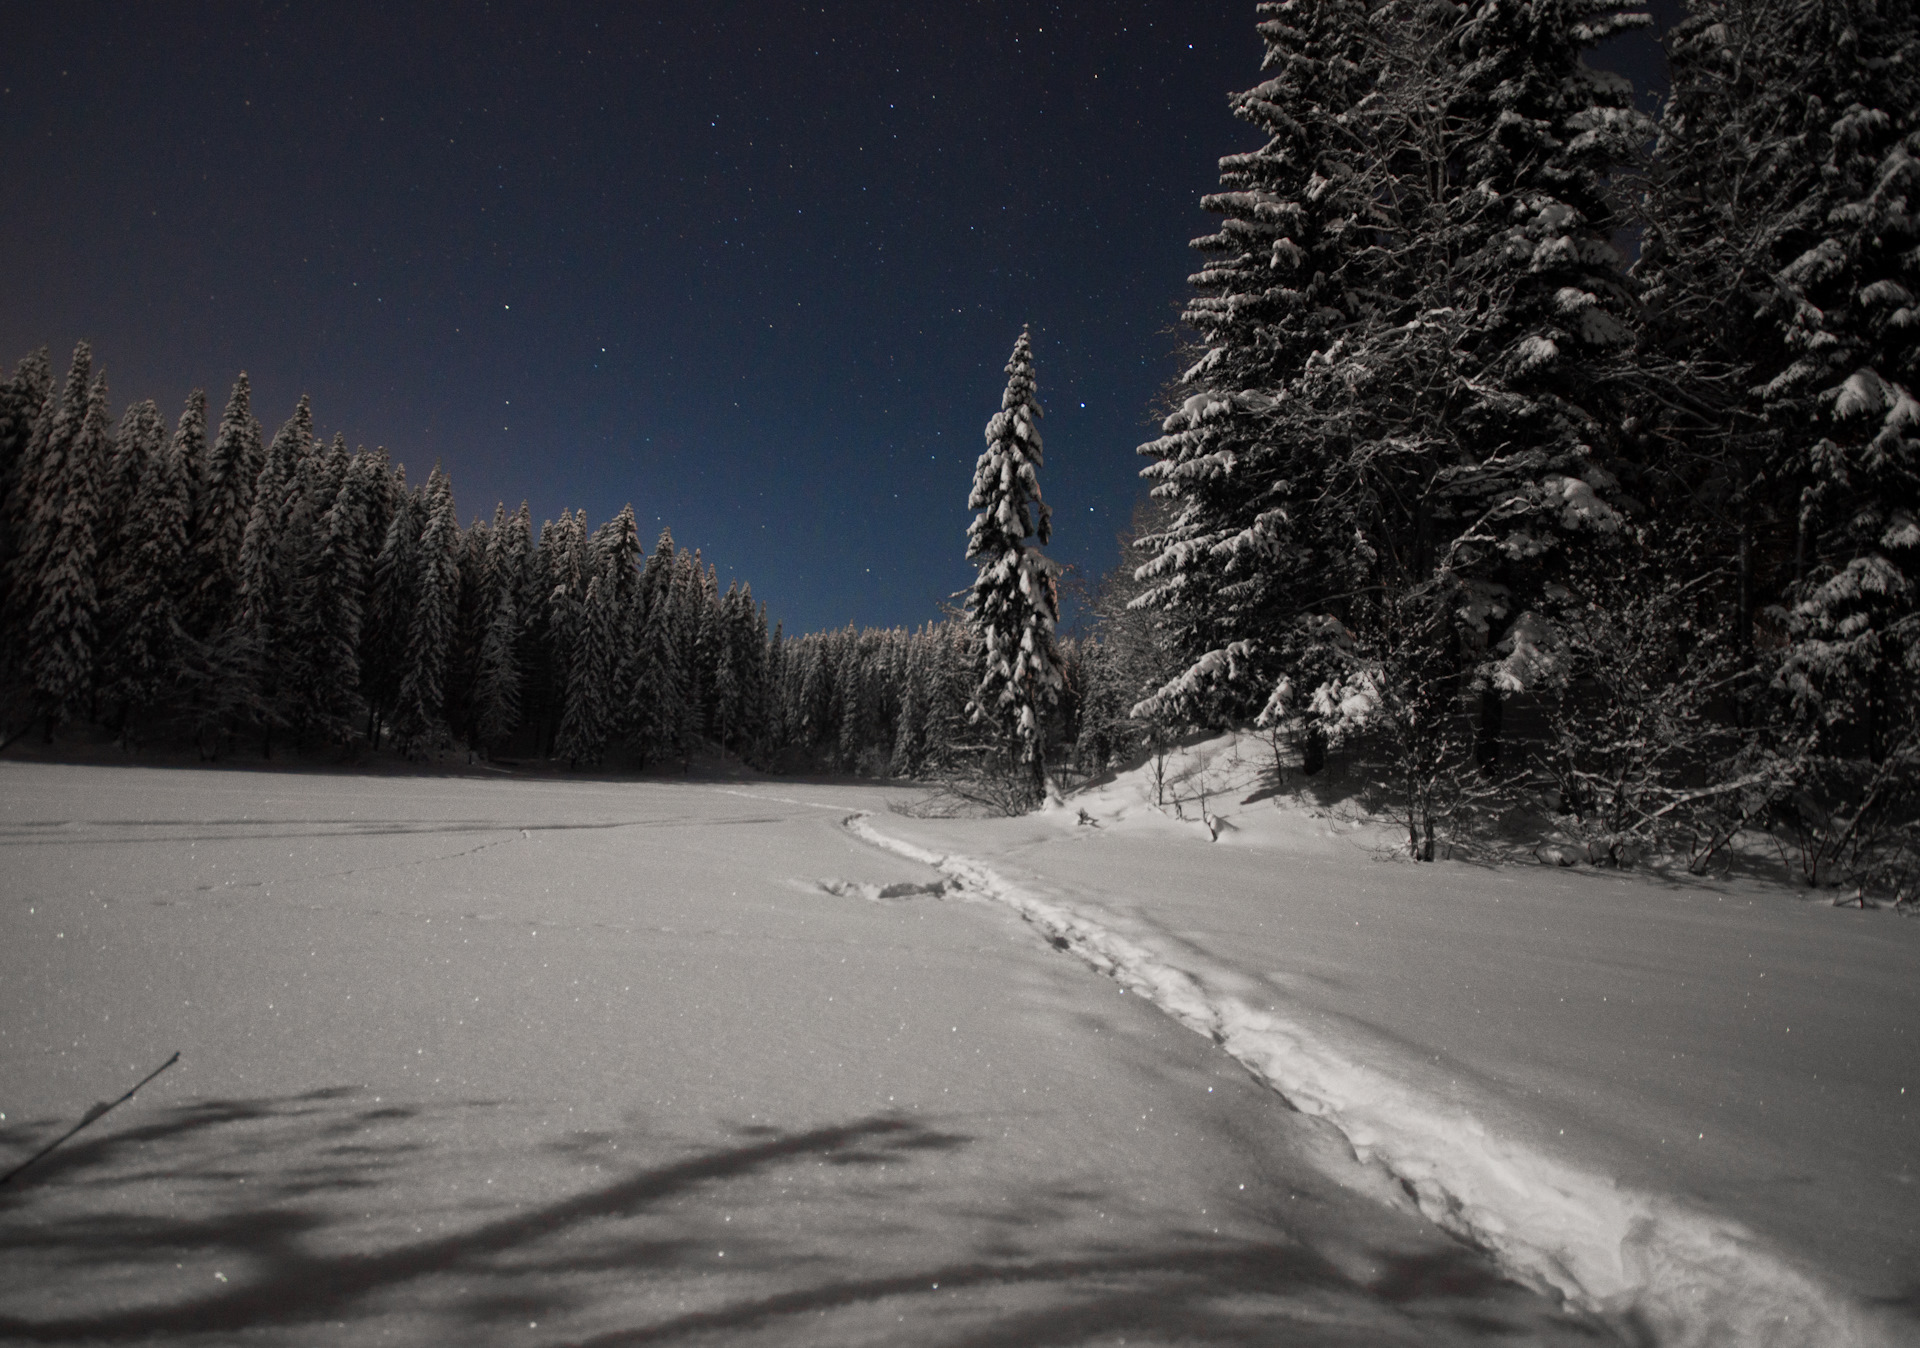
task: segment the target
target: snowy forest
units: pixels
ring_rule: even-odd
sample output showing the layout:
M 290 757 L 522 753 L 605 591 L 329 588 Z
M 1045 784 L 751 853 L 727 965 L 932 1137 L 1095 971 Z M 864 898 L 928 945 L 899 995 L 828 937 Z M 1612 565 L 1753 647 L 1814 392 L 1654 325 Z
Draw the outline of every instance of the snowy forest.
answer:
M 209 443 L 206 398 L 193 392 L 170 435 L 153 401 L 132 404 L 111 427 L 106 387 L 84 342 L 56 392 L 44 350 L 27 356 L 0 392 L 0 468 L 5 471 L 4 638 L 10 738 L 78 723 L 99 723 L 131 748 L 148 739 L 186 739 L 212 758 L 249 743 L 265 754 L 386 744 L 415 760 L 461 745 L 478 753 L 510 750 L 593 767 L 617 744 L 641 763 L 684 764 L 702 736 L 725 749 L 759 748 L 765 733 L 770 644 L 764 611 L 742 587 L 719 593 L 715 571 L 664 534 L 646 554 L 630 507 L 592 531 L 583 511 L 543 523 L 536 541 L 525 506 L 459 527 L 449 478 L 437 469 L 415 488 L 385 454 L 316 443 L 307 400 L 267 443 L 241 374 Z
M 592 766 L 679 767 L 710 751 L 766 768 L 925 777 L 994 767 L 1032 805 L 1054 771 L 1093 775 L 1201 729 L 1255 724 L 1308 776 L 1335 760 L 1370 777 L 1403 822 L 1409 852 L 1432 860 L 1437 838 L 1528 809 L 1561 819 L 1616 863 L 1661 847 L 1704 869 L 1749 827 L 1787 839 L 1807 880 L 1911 887 L 1920 847 L 1920 399 L 1920 24 L 1911 5 L 1870 0 L 1697 0 L 1666 38 L 1672 86 L 1657 118 L 1638 111 L 1629 81 L 1584 63 L 1589 48 L 1648 19 L 1603 1 L 1284 0 L 1257 6 L 1265 68 L 1231 107 L 1266 143 L 1224 158 L 1184 317 L 1193 341 L 1167 399 L 1122 563 L 1087 591 L 1078 635 L 1056 638 L 1060 573 L 1036 550 L 1047 538 L 1033 353 L 1022 335 L 970 499 L 978 580 L 961 608 L 919 628 L 770 635 L 765 610 L 666 534 L 648 554 L 629 510 L 591 530 L 583 511 L 533 528 L 526 508 L 459 526 L 444 472 L 415 487 L 382 455 L 317 444 L 305 402 L 267 443 L 240 379 L 214 429 L 196 392 L 170 434 L 152 401 L 113 416 L 84 344 L 59 385 L 44 351 L 26 357 L 0 392 L 0 642 L 8 738 L 91 722 L 131 745 L 170 735 L 215 753 L 385 746 L 419 759 L 455 749 Z
M 1156 497 L 1125 612 L 1151 614 L 1178 671 L 1143 693 L 1132 714 L 1198 724 L 1253 720 L 1296 736 L 1307 769 L 1343 747 L 1362 756 L 1398 805 L 1415 855 L 1431 857 L 1435 827 L 1530 804 L 1568 819 L 1619 860 L 1648 845 L 1678 848 L 1701 867 L 1750 824 L 1786 839 L 1807 879 L 1912 887 L 1920 808 L 1920 404 L 1913 395 L 1920 354 L 1920 25 L 1912 5 L 1871 0 L 1697 0 L 1666 37 L 1671 91 L 1657 120 L 1638 112 L 1628 81 L 1584 64 L 1582 50 L 1647 19 L 1606 3 L 1456 5 L 1415 0 L 1319 0 L 1259 6 L 1268 78 L 1233 101 L 1266 145 L 1225 159 L 1186 319 L 1197 339 L 1146 470 Z

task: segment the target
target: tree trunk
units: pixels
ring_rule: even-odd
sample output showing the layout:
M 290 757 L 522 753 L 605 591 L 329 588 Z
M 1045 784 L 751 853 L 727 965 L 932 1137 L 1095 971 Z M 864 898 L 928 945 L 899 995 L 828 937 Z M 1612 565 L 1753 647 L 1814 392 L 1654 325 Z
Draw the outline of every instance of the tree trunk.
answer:
M 1303 742 L 1303 752 L 1302 773 L 1309 776 L 1317 774 L 1326 767 L 1328 746 L 1324 729 L 1316 724 L 1310 724 L 1306 730 Z
M 1504 700 L 1499 690 L 1490 685 L 1481 689 L 1479 716 L 1475 747 L 1475 762 L 1484 773 L 1491 773 L 1502 757 L 1503 739 Z

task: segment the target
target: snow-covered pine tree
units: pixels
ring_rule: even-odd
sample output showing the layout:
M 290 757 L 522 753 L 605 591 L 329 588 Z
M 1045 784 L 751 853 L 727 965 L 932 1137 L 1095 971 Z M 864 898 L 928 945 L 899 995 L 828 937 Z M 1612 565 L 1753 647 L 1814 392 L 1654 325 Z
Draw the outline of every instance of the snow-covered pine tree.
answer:
M 194 596 L 189 606 L 188 623 L 190 634 L 204 641 L 213 639 L 234 617 L 240 547 L 251 512 L 254 488 L 264 457 L 260 424 L 251 414 L 249 379 L 243 370 L 235 382 L 195 492 L 195 511 L 190 541 L 191 565 L 194 576 Z
M 426 523 L 426 509 L 420 494 L 406 490 L 404 465 L 397 465 L 385 478 L 391 509 L 389 522 L 373 564 L 367 618 L 363 624 L 361 669 L 364 693 L 370 705 L 368 739 L 376 749 L 380 744 L 383 724 L 392 726 L 407 665 L 408 633 L 418 602 L 421 535 Z
M 252 667 L 255 686 L 269 713 L 261 727 L 264 753 L 271 754 L 273 726 L 287 719 L 285 631 L 292 609 L 301 532 L 294 527 L 296 521 L 311 520 L 312 460 L 315 450 L 309 399 L 303 394 L 293 414 L 272 440 L 256 481 L 236 563 L 235 613 L 227 641 Z
M 639 589 L 645 555 L 630 502 L 596 534 L 597 563 L 605 592 L 603 599 L 608 609 L 609 677 L 608 704 L 611 721 L 607 732 L 610 738 L 625 735 L 624 716 L 631 700 L 633 682 L 638 676 L 639 633 L 644 619 Z
M 48 350 L 43 347 L 20 361 L 11 379 L 0 387 L 0 690 L 9 686 L 21 670 L 26 648 L 25 626 L 31 617 L 23 598 L 16 603 L 14 587 L 25 582 L 17 561 L 23 542 L 30 511 L 25 481 L 37 425 L 43 436 L 50 430 L 54 397 Z
M 185 567 L 190 510 L 190 479 L 196 446 L 205 442 L 206 402 L 204 391 L 195 389 L 190 396 L 170 442 L 153 445 L 135 473 L 135 489 L 118 532 L 123 562 L 116 581 L 105 595 L 107 643 L 101 658 L 102 690 L 106 704 L 119 719 L 124 741 L 134 742 L 147 715 L 167 702 L 182 669 L 186 636 L 182 618 L 190 582 Z
M 836 717 L 837 736 L 833 759 L 835 767 L 841 772 L 856 773 L 861 769 L 864 751 L 871 740 L 876 701 L 871 657 L 872 633 L 858 633 L 844 646 L 835 679 L 838 698 Z
M 33 617 L 28 626 L 27 671 L 34 703 L 49 741 L 56 727 L 90 712 L 98 615 L 96 579 L 97 493 L 110 450 L 106 382 L 102 377 L 93 379 L 83 413 L 71 436 L 62 438 L 59 426 L 37 473 L 37 490 L 46 494 L 36 532 L 45 542 L 34 549 L 38 568 L 32 579 Z
M 313 526 L 312 544 L 300 561 L 287 638 L 287 701 L 294 730 L 303 742 L 349 743 L 358 732 L 366 709 L 361 694 L 360 652 L 368 569 L 368 504 L 384 476 L 383 464 L 363 453 L 339 463 L 345 444 L 338 441 L 313 489 L 326 506 Z M 337 481 L 329 497 L 327 487 Z
M 1647 131 L 1624 80 L 1584 67 L 1582 48 L 1645 19 L 1604 0 L 1542 5 L 1386 0 L 1321 5 L 1297 1 L 1260 7 L 1272 79 L 1236 101 L 1236 110 L 1271 136 L 1263 151 L 1223 160 L 1222 233 L 1200 243 L 1220 260 L 1194 278 L 1202 292 L 1189 314 L 1206 345 L 1175 393 L 1184 396 L 1147 470 L 1182 507 L 1141 570 L 1189 665 L 1141 710 L 1181 709 L 1194 716 L 1307 713 L 1310 729 L 1336 735 L 1377 726 L 1423 775 L 1459 762 L 1457 700 L 1471 686 L 1482 693 L 1481 762 L 1497 757 L 1501 698 L 1563 674 L 1552 613 L 1571 596 L 1557 576 L 1573 552 L 1604 546 L 1617 529 L 1614 424 L 1634 304 L 1615 251 L 1608 179 Z
M 723 754 L 733 749 L 739 737 L 743 714 L 743 680 L 740 662 L 744 647 L 740 637 L 741 605 L 737 582 L 731 583 L 721 602 L 721 617 L 714 677 L 714 736 Z
M 629 743 L 643 764 L 669 761 L 679 754 L 685 711 L 674 585 L 678 569 L 671 532 L 663 530 L 642 574 L 645 621 L 626 720 Z
M 926 698 L 924 667 L 927 656 L 926 644 L 919 632 L 906 643 L 905 657 L 899 671 L 899 707 L 895 722 L 893 743 L 888 762 L 888 775 L 895 777 L 913 777 L 919 773 L 925 754 Z
M 126 534 L 134 527 L 133 508 L 143 474 L 167 444 L 167 431 L 158 407 L 149 398 L 126 407 L 111 442 L 106 469 L 102 478 L 98 507 L 100 523 L 98 574 L 103 603 L 120 587 L 131 549 Z
M 502 515 L 490 536 L 486 570 L 486 624 L 481 638 L 473 701 L 476 742 L 488 751 L 503 744 L 518 726 L 520 717 L 521 675 L 518 658 L 518 639 L 523 626 L 518 610 L 532 551 L 527 507 L 524 502 L 513 516 Z
M 16 495 L 19 511 L 16 523 L 16 550 L 12 563 L 10 628 L 17 636 L 23 666 L 31 645 L 27 633 L 40 602 L 37 587 L 58 530 L 70 453 L 86 417 L 92 376 L 92 353 L 88 342 L 77 343 L 64 384 L 57 396 L 49 392 L 31 429 L 21 457 Z
M 676 735 L 676 752 L 683 766 L 690 766 L 692 754 L 706 727 L 706 716 L 711 676 L 706 611 L 706 573 L 699 549 L 682 550 L 675 555 L 671 596 L 680 683 L 682 719 Z
M 449 737 L 444 718 L 444 678 L 447 653 L 452 634 L 458 577 L 456 553 L 459 531 L 448 476 L 436 464 L 423 493 L 424 520 L 417 545 L 412 610 L 406 628 L 406 644 L 393 717 L 394 740 L 409 759 L 422 762 L 447 746 Z
M 1662 120 L 1657 183 L 1645 264 L 1674 397 L 1648 418 L 1678 464 L 1678 476 L 1734 560 L 1726 604 L 1754 674 L 1747 712 L 1754 743 L 1731 777 L 1770 772 L 1772 797 L 1797 792 L 1801 816 L 1816 817 L 1803 850 L 1809 879 L 1830 868 L 1866 875 L 1859 845 L 1889 818 L 1914 820 L 1920 768 L 1920 358 L 1920 16 L 1911 5 L 1844 0 L 1778 5 L 1749 0 L 1696 0 L 1669 40 L 1674 86 Z
M 1306 365 L 1396 302 L 1392 263 L 1381 241 L 1393 227 L 1375 144 L 1357 115 L 1383 80 L 1381 0 L 1290 0 L 1257 5 L 1267 79 L 1231 100 L 1232 113 L 1267 137 L 1261 148 L 1220 159 L 1220 191 L 1202 198 L 1202 207 L 1223 217 L 1218 231 L 1191 243 L 1204 259 L 1183 318 L 1198 337 L 1189 365 L 1169 392 L 1175 406 L 1159 438 L 1140 447 L 1163 517 L 1136 538 L 1143 591 L 1131 597 L 1139 608 L 1157 610 L 1180 673 L 1140 701 L 1139 717 L 1161 724 L 1254 714 L 1298 662 L 1302 619 L 1350 590 L 1354 502 L 1329 481 L 1348 446 L 1291 417 L 1284 399 Z
M 557 522 L 543 528 L 539 548 L 545 559 L 546 591 L 541 597 L 543 646 L 539 667 L 546 675 L 546 740 L 553 753 L 565 709 L 569 672 L 576 640 L 576 625 L 591 571 L 584 510 L 575 514 L 563 510 Z
M 459 535 L 455 548 L 456 574 L 453 633 L 450 641 L 445 677 L 446 692 L 445 719 L 454 739 L 474 750 L 478 748 L 475 690 L 478 678 L 480 650 L 488 623 L 490 595 L 487 579 L 487 561 L 494 529 L 505 523 L 504 502 L 497 503 L 492 524 L 475 517 Z
M 1075 759 L 1083 770 L 1095 773 L 1140 751 L 1162 754 L 1171 746 L 1181 716 L 1177 708 L 1148 700 L 1186 667 L 1167 632 L 1164 610 L 1132 603 L 1154 582 L 1141 581 L 1133 558 L 1136 540 L 1164 533 L 1183 497 L 1151 497 L 1135 506 L 1129 529 L 1119 537 L 1121 562 L 1100 581 L 1088 605 L 1097 627 L 1082 651 L 1079 712 L 1075 737 Z
M 535 755 L 548 754 L 557 725 L 561 695 L 560 681 L 565 666 L 555 664 L 559 651 L 552 634 L 551 598 L 556 586 L 555 561 L 559 526 L 551 519 L 543 521 L 525 569 L 519 597 L 520 623 L 516 644 L 517 662 L 521 675 L 521 720 L 532 729 Z
M 21 460 L 32 432 L 33 425 L 52 390 L 49 351 L 42 346 L 19 361 L 11 377 L 0 386 L 0 521 L 12 521 L 14 496 L 19 479 Z M 12 552 L 0 546 L 0 567 Z
M 758 751 L 758 762 L 763 766 L 770 766 L 788 742 L 788 708 L 787 685 L 789 676 L 786 647 L 782 625 L 776 621 L 771 636 L 767 635 L 765 605 L 760 608 L 759 626 L 765 646 L 764 703 L 764 724 Z
M 597 767 L 603 757 L 614 722 L 614 633 L 616 614 L 612 580 L 604 563 L 588 580 L 571 623 L 573 643 L 567 668 L 566 699 L 554 751 L 572 769 Z
M 1025 540 L 1046 544 L 1051 534 L 1050 510 L 1042 500 L 1036 472 L 1042 465 L 1042 443 L 1035 423 L 1040 418 L 1029 333 L 1023 328 L 1006 367 L 1008 378 L 1001 409 L 986 426 L 987 449 L 978 459 L 968 506 L 979 512 L 969 529 L 967 558 L 979 567 L 966 602 L 969 622 L 979 636 L 982 662 L 969 713 L 997 738 L 1011 775 L 1024 776 L 1034 804 L 1045 794 L 1044 718 L 1063 685 L 1054 635 L 1059 609 L 1052 564 Z

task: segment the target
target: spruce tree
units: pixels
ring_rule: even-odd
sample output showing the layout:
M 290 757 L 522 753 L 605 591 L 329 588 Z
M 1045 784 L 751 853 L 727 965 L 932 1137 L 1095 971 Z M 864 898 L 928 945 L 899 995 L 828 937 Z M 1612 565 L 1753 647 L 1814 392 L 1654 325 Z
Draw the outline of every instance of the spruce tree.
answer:
M 182 671 L 185 655 L 184 605 L 189 591 L 185 565 L 191 504 L 190 478 L 196 445 L 204 442 L 206 411 L 205 393 L 194 389 L 169 443 L 152 446 L 136 475 L 136 483 L 120 536 L 124 565 L 105 603 L 109 643 L 101 659 L 104 698 L 121 718 L 123 738 L 134 741 L 143 718 L 167 702 Z
M 714 678 L 715 738 L 723 754 L 735 747 L 740 737 L 744 718 L 745 679 L 742 664 L 745 651 L 742 628 L 742 605 L 737 583 L 732 583 L 722 600 Z
M 12 375 L 0 388 L 0 519 L 11 520 L 13 500 L 23 455 L 35 421 L 52 390 L 49 350 L 42 346 L 19 361 Z M 0 564 L 10 553 L 0 552 Z
M 607 608 L 610 673 L 608 696 L 611 720 L 608 735 L 624 734 L 623 716 L 631 702 L 632 686 L 638 672 L 639 635 L 643 618 L 640 590 L 644 552 L 630 502 L 598 532 L 595 549 L 605 592 L 603 600 Z
M 377 749 L 381 740 L 382 722 L 392 725 L 407 667 L 409 631 L 418 602 L 421 536 L 427 514 L 419 493 L 406 491 L 404 464 L 384 475 L 384 485 L 391 504 L 388 524 L 373 563 L 366 622 L 362 625 L 362 686 L 370 707 L 368 738 Z
M 1866 875 L 1861 845 L 1891 818 L 1913 818 L 1920 764 L 1920 318 L 1920 18 L 1911 5 L 1829 0 L 1782 6 L 1747 0 L 1696 0 L 1668 41 L 1673 85 L 1662 119 L 1644 271 L 1655 322 L 1646 423 L 1665 456 L 1682 523 L 1704 529 L 1710 550 L 1731 560 L 1717 589 L 1748 673 L 1741 712 L 1749 744 L 1724 777 L 1764 803 L 1794 794 L 1812 825 L 1805 866 L 1810 879 L 1830 867 Z
M 668 760 L 679 752 L 684 710 L 680 644 L 678 640 L 674 594 L 675 550 L 670 531 L 663 530 L 642 574 L 644 623 L 625 722 L 630 744 L 643 765 Z
M 92 348 L 84 341 L 76 345 L 62 391 L 45 400 L 22 453 L 17 493 L 20 506 L 10 599 L 14 606 L 10 627 L 21 636 L 20 647 L 23 653 L 31 648 L 26 633 L 40 605 L 39 582 L 46 569 L 60 522 L 72 450 L 87 416 L 92 375 Z
M 1220 232 L 1197 243 L 1211 257 L 1187 316 L 1203 338 L 1147 472 L 1177 511 L 1166 528 L 1146 538 L 1141 605 L 1161 608 L 1186 667 L 1136 711 L 1196 720 L 1305 714 L 1309 766 L 1324 738 L 1380 730 L 1422 796 L 1461 765 L 1459 697 L 1476 690 L 1481 706 L 1480 763 L 1498 758 L 1503 698 L 1569 676 L 1558 615 L 1575 598 L 1565 581 L 1577 559 L 1611 548 L 1621 529 L 1619 420 L 1635 310 L 1618 254 L 1609 181 L 1647 132 L 1625 80 L 1586 68 L 1581 50 L 1644 19 L 1603 0 L 1544 5 L 1378 0 L 1295 2 L 1260 6 L 1270 79 L 1235 100 L 1235 111 L 1270 136 L 1262 150 L 1222 160 L 1222 191 L 1204 203 L 1227 217 Z
M 612 579 L 604 568 L 589 578 L 572 620 L 572 645 L 568 660 L 565 704 L 555 746 L 555 755 L 574 769 L 597 767 L 604 754 L 613 725 L 614 652 L 612 648 L 616 615 Z
M 311 531 L 311 544 L 299 558 L 286 642 L 288 715 L 302 743 L 348 744 L 357 733 L 366 708 L 361 695 L 360 655 L 368 565 L 368 502 L 382 475 L 381 465 L 366 454 L 353 456 L 340 472 L 336 452 L 329 451 L 327 468 L 312 485 L 317 504 L 325 504 Z
M 250 384 L 244 370 L 235 382 L 197 487 L 190 549 L 195 593 L 189 608 L 189 631 L 202 640 L 210 640 L 233 620 L 240 550 L 252 507 L 255 483 L 264 456 L 260 426 L 250 412 Z
M 1000 410 L 986 426 L 987 448 L 977 462 L 969 506 L 979 512 L 969 530 L 967 556 L 979 569 L 967 599 L 968 620 L 980 638 L 981 668 L 970 706 L 971 719 L 990 727 L 1013 771 L 1026 777 L 1034 801 L 1046 791 L 1043 718 L 1063 685 L 1054 634 L 1059 612 L 1052 565 L 1025 540 L 1046 544 L 1051 536 L 1050 510 L 1042 500 L 1036 472 L 1042 465 L 1042 443 L 1035 423 L 1040 418 L 1029 335 L 1023 328 L 1006 368 L 1008 379 Z
M 519 661 L 519 639 L 523 625 L 519 607 L 532 551 L 525 503 L 515 515 L 502 517 L 491 532 L 486 567 L 486 621 L 480 644 L 473 700 L 476 743 L 489 750 L 503 744 L 519 724 L 522 679 Z
M 288 718 L 286 627 L 291 616 L 299 551 L 309 532 L 296 526 L 312 520 L 314 442 L 309 399 L 303 395 L 294 413 L 275 436 L 258 473 L 236 563 L 235 612 L 224 640 L 252 670 L 254 685 L 268 712 L 261 727 L 264 753 L 271 753 L 273 727 Z
M 1267 138 L 1261 148 L 1220 159 L 1220 191 L 1201 198 L 1203 208 L 1223 217 L 1218 230 L 1191 243 L 1204 259 L 1183 317 L 1198 338 L 1188 367 L 1175 383 L 1162 435 L 1138 451 L 1156 461 L 1143 472 L 1166 510 L 1140 537 L 1139 607 L 1157 609 L 1183 669 L 1140 712 L 1155 721 L 1256 713 L 1286 670 L 1302 600 L 1349 591 L 1353 503 L 1331 481 L 1345 444 L 1287 416 L 1288 386 L 1308 364 L 1395 301 L 1394 266 L 1380 242 L 1393 225 L 1376 155 L 1359 115 L 1383 77 L 1378 0 L 1298 0 L 1257 6 L 1267 80 L 1231 100 L 1232 112 Z
M 521 718 L 532 730 L 534 752 L 542 756 L 550 751 L 552 735 L 557 728 L 559 675 L 552 627 L 551 598 L 556 587 L 555 562 L 559 527 L 554 520 L 545 520 L 524 569 L 519 597 L 519 629 L 516 641 L 516 660 L 521 676 Z
M 0 387 L 0 688 L 18 675 L 25 650 L 25 625 L 30 616 L 24 602 L 15 599 L 16 587 L 25 584 L 19 560 L 30 511 L 26 478 L 37 425 L 43 436 L 50 430 L 54 397 L 48 352 L 44 347 L 20 361 L 11 379 Z
M 436 465 L 424 490 L 424 521 L 416 548 L 412 611 L 407 622 L 404 654 L 393 716 L 395 742 L 410 760 L 425 761 L 448 744 L 448 732 L 444 719 L 444 666 L 453 629 L 457 581 L 455 550 L 459 533 L 450 484 L 446 476 Z
M 93 380 L 85 407 L 70 438 L 56 429 L 57 439 L 41 463 L 37 487 L 43 494 L 34 557 L 39 566 L 32 579 L 33 615 L 28 627 L 27 670 L 34 702 L 49 741 L 56 727 L 90 712 L 98 618 L 96 578 L 97 494 L 110 449 L 105 378 Z
M 167 431 L 157 406 L 148 398 L 127 407 L 112 438 L 107 464 L 100 486 L 98 507 L 100 523 L 98 574 L 103 597 L 118 589 L 132 552 L 128 532 L 137 527 L 133 518 L 135 499 L 148 466 L 167 446 Z

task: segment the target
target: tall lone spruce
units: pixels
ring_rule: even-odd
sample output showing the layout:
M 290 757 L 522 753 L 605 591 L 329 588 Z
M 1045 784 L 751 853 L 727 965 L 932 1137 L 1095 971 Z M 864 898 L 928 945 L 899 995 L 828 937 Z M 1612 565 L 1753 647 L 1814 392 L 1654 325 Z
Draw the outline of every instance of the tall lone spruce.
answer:
M 1050 511 L 1042 500 L 1036 472 L 1042 465 L 1042 442 L 1035 423 L 1040 419 L 1029 334 L 1023 329 L 1006 367 L 1008 378 L 1001 409 L 986 426 L 987 448 L 977 461 L 969 506 L 979 512 L 968 531 L 968 558 L 979 570 L 967 598 L 968 619 L 981 640 L 980 679 L 969 705 L 970 718 L 995 732 L 1010 768 L 1025 775 L 1035 802 L 1044 794 L 1046 782 L 1042 719 L 1063 686 L 1060 654 L 1053 639 L 1059 609 L 1052 563 L 1025 540 L 1046 544 L 1051 536 Z

